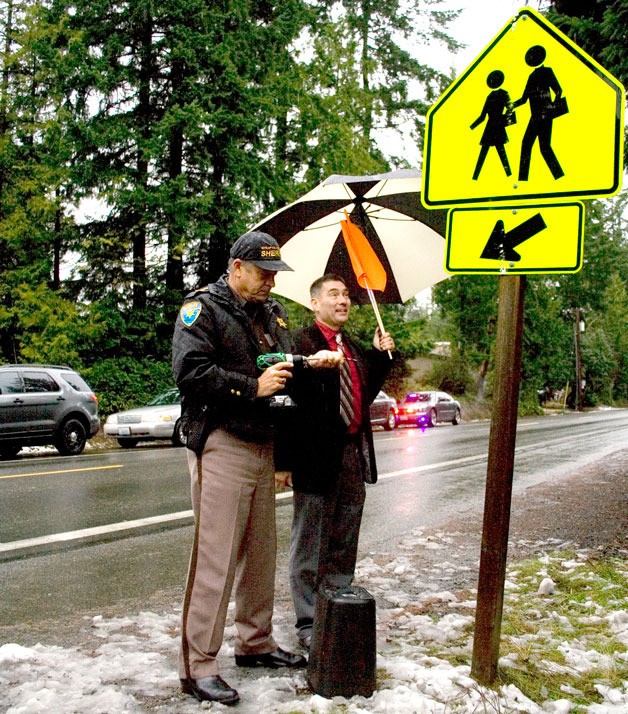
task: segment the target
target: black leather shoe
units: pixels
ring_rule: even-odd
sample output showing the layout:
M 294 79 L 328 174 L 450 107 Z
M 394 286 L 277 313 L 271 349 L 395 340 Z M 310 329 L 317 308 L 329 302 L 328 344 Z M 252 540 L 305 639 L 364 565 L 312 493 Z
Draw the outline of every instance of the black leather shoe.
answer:
M 258 666 L 272 668 L 303 668 L 307 666 L 307 662 L 306 658 L 300 655 L 286 651 L 278 647 L 274 652 L 261 654 L 245 655 L 235 655 L 236 665 L 242 667 L 256 667 Z
M 233 705 L 239 702 L 240 698 L 237 691 L 229 686 L 219 675 L 215 675 L 197 679 L 181 679 L 181 688 L 184 693 L 191 695 L 200 701 L 212 701 L 227 705 Z

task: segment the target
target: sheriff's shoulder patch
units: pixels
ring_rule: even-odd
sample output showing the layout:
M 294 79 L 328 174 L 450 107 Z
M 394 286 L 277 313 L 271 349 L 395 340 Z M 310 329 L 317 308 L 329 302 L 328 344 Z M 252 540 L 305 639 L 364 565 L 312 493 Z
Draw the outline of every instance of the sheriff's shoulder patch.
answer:
M 281 328 L 286 329 L 288 328 L 288 326 L 286 322 L 283 318 L 279 317 L 277 317 L 277 323 Z
M 181 320 L 185 326 L 189 327 L 194 324 L 201 312 L 202 306 L 200 301 L 194 300 L 195 301 L 188 302 L 183 305 L 180 311 L 180 316 Z

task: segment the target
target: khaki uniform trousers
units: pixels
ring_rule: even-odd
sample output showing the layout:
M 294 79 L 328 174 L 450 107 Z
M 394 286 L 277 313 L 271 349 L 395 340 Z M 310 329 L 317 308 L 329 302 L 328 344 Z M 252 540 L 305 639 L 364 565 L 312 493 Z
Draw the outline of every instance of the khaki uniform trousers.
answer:
M 179 660 L 180 678 L 196 679 L 219 674 L 216 658 L 222 643 L 229 599 L 235 581 L 235 620 L 237 631 L 234 654 L 260 654 L 273 651 L 278 647 L 272 636 L 276 554 L 274 463 L 272 441 L 260 444 L 242 440 L 220 428 L 210 434 L 200 457 L 188 449 L 188 461 L 191 477 L 192 502 L 196 524 L 182 615 L 182 639 Z

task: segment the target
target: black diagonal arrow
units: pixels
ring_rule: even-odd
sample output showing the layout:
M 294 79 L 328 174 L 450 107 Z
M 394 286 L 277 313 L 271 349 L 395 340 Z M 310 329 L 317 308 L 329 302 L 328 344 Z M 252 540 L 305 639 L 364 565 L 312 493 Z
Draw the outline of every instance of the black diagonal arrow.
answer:
M 504 227 L 504 223 L 501 219 L 497 221 L 480 257 L 487 259 L 492 259 L 514 261 L 519 261 L 522 257 L 513 249 L 547 227 L 540 213 L 538 213 L 506 233 Z

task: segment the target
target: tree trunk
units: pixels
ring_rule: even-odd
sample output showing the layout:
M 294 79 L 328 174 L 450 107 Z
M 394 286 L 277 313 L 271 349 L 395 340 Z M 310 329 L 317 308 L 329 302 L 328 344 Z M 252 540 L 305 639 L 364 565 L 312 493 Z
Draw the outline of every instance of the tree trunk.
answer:
M 219 147 L 216 147 L 214 151 L 212 179 L 209 188 L 214 196 L 215 214 L 214 230 L 207 240 L 201 243 L 199 247 L 197 273 L 200 285 L 204 285 L 215 281 L 224 273 L 227 265 L 229 236 L 230 230 L 229 218 L 231 214 L 227 205 L 224 186 L 225 162 Z
M 61 235 L 62 219 L 62 211 L 60 207 L 58 207 L 55 212 L 55 218 L 53 242 L 53 259 L 52 272 L 51 289 L 54 291 L 58 291 L 61 285 L 60 270 L 62 243 Z
M 373 122 L 372 109 L 372 99 L 370 90 L 369 61 L 369 30 L 372 11 L 371 0 L 361 0 L 362 14 L 360 19 L 361 61 L 362 87 L 364 91 L 365 104 L 364 105 L 363 130 L 365 138 L 370 143 Z
M 178 179 L 182 173 L 184 140 L 182 126 L 176 125 L 170 129 L 168 152 L 168 177 L 172 189 L 168 203 L 166 219 L 168 240 L 167 248 L 166 287 L 168 292 L 182 293 L 183 289 L 183 257 L 184 237 L 181 230 L 181 224 L 177 217 L 177 204 L 180 192 L 174 188 L 178 185 Z M 180 60 L 174 60 L 171 73 L 173 92 L 177 96 L 177 88 L 181 86 L 183 78 L 183 68 Z
M 489 362 L 485 358 L 482 362 L 478 371 L 476 382 L 477 396 L 478 400 L 484 400 L 485 396 L 486 377 L 487 375 Z
M 143 14 L 143 24 L 141 30 L 140 68 L 139 75 L 139 95 L 138 118 L 140 131 L 137 152 L 137 183 L 142 193 L 142 197 L 135 209 L 137 213 L 137 220 L 133 221 L 134 228 L 132 237 L 133 249 L 133 309 L 141 312 L 146 308 L 147 300 L 146 255 L 146 230 L 147 214 L 145 197 L 148 185 L 148 161 L 145 155 L 146 146 L 150 137 L 151 104 L 150 99 L 150 81 L 152 73 L 152 45 L 153 23 L 151 12 L 150 3 L 146 3 Z

